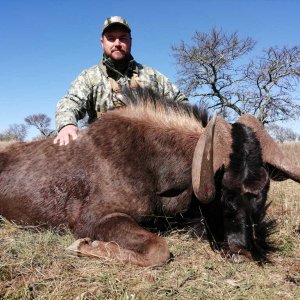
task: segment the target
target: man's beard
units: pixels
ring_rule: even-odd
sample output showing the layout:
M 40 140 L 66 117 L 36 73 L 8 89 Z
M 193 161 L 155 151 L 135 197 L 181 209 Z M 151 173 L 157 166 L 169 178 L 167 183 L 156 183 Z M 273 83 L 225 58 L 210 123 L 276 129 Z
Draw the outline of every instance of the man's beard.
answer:
M 115 78 L 119 78 L 121 74 L 122 75 L 125 75 L 126 72 L 130 63 L 133 59 L 132 55 L 129 53 L 123 58 L 119 60 L 115 60 L 105 54 L 103 54 L 103 64 L 106 65 L 108 73 L 111 73 L 112 76 L 110 77 Z

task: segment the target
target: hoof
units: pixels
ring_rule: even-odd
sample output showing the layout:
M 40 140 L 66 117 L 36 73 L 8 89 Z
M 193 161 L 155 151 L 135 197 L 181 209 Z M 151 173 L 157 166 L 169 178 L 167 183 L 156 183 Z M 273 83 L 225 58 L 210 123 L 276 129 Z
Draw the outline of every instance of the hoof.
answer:
M 68 247 L 66 249 L 69 253 L 74 255 L 81 256 L 81 253 L 80 253 L 83 246 L 90 245 L 92 244 L 92 240 L 89 238 L 82 238 L 77 240 L 72 244 Z

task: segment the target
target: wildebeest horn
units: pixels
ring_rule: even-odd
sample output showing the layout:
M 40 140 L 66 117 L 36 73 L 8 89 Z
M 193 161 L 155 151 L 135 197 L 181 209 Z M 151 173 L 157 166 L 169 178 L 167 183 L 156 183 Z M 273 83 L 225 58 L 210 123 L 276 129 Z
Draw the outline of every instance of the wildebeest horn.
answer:
M 224 165 L 228 165 L 232 142 L 231 135 L 231 126 L 222 118 L 215 115 L 211 121 L 207 125 L 196 146 L 193 158 L 192 169 L 192 181 L 194 193 L 201 203 L 209 203 L 213 198 L 215 194 L 215 185 L 214 176 L 217 170 L 221 168 Z
M 250 115 L 243 115 L 237 122 L 245 125 L 251 128 L 256 134 L 256 136 L 261 144 L 263 160 L 266 163 L 270 165 L 269 171 L 269 175 L 271 179 L 279 181 L 288 179 L 289 178 L 299 183 L 300 181 L 300 168 L 295 166 L 283 153 L 278 145 L 267 132 L 259 121 L 254 116 Z

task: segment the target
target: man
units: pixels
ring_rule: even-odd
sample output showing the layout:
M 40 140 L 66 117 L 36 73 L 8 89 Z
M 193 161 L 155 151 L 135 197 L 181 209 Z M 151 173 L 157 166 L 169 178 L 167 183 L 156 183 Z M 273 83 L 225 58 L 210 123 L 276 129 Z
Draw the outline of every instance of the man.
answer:
M 164 97 L 172 98 L 176 101 L 187 101 L 188 99 L 163 75 L 156 70 L 138 63 L 133 58 L 131 54 L 131 46 L 132 44 L 131 31 L 127 21 L 123 18 L 118 16 L 114 16 L 105 20 L 102 30 L 102 35 L 101 42 L 103 50 L 103 59 L 101 63 L 83 71 L 73 82 L 66 96 L 61 99 L 58 103 L 56 111 L 56 123 L 58 134 L 54 141 L 60 145 L 67 145 L 71 139 L 76 139 L 79 129 L 77 126 L 77 121 L 83 118 L 87 112 L 89 119 L 89 123 L 93 122 L 109 109 L 119 105 L 120 101 L 120 91 L 123 85 L 131 88 L 142 87 L 150 88 Z

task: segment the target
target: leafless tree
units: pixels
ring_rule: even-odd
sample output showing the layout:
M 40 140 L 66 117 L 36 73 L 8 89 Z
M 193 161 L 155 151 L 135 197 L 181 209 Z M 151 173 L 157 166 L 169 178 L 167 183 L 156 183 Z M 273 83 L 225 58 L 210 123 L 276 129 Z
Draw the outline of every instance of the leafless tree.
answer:
M 273 138 L 282 143 L 285 142 L 294 142 L 298 140 L 299 140 L 300 136 L 299 134 L 295 133 L 292 129 L 283 127 L 276 124 L 268 124 L 266 127 L 269 132 Z
M 24 141 L 27 135 L 27 129 L 26 125 L 22 124 L 13 124 L 9 126 L 9 128 L 4 131 L 5 132 L 0 133 L 0 141 L 9 141 L 13 140 L 18 141 Z
M 250 60 L 249 56 L 255 45 L 255 41 L 250 38 L 241 39 L 236 32 L 232 34 L 227 34 L 214 28 L 208 33 L 196 32 L 192 39 L 192 46 L 183 41 L 179 45 L 171 47 L 179 69 L 179 77 L 178 84 L 188 96 L 197 98 L 201 104 L 220 113 L 229 119 L 233 119 L 238 115 L 250 113 L 258 117 L 263 123 L 267 123 L 296 118 L 300 115 L 300 107 L 292 100 L 300 75 L 300 47 L 286 48 L 270 48 L 264 51 L 262 56 Z
M 257 116 L 262 122 L 267 123 L 274 121 L 281 121 L 297 118 L 300 114 L 300 106 L 296 105 L 293 98 L 299 82 L 300 74 L 300 47 L 294 47 L 290 48 L 284 47 L 282 49 L 270 47 L 270 48 L 264 51 L 263 55 L 256 60 L 248 64 L 247 75 L 252 92 L 248 100 L 249 108 L 249 112 Z
M 55 131 L 50 129 L 51 118 L 49 117 L 45 114 L 39 113 L 40 114 L 35 114 L 27 116 L 24 120 L 27 125 L 35 127 L 41 134 L 41 135 L 46 137 L 49 136 L 53 135 L 54 132 Z

